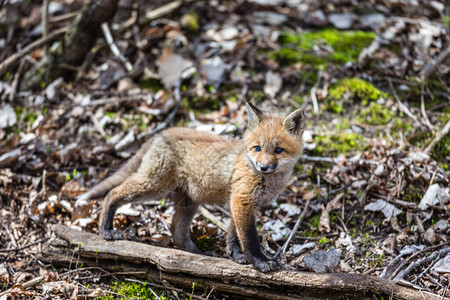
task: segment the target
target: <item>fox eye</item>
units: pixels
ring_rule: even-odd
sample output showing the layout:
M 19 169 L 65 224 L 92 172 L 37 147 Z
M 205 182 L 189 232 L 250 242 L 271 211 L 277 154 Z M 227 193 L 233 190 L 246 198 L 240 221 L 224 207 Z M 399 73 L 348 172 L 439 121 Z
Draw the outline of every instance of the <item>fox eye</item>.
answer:
M 284 150 L 281 148 L 276 148 L 274 152 L 275 154 L 279 154 L 283 152 Z
M 260 146 L 255 146 L 254 149 L 256 152 L 260 152 L 261 150 Z

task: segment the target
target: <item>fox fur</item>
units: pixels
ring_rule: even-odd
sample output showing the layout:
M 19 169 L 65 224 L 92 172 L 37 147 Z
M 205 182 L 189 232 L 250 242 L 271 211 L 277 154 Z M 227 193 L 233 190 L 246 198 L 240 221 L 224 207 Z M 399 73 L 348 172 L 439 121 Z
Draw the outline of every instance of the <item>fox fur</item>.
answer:
M 303 111 L 299 109 L 286 116 L 277 112 L 263 112 L 247 101 L 248 127 L 241 141 L 235 140 L 212 134 L 199 132 L 188 128 L 170 128 L 148 140 L 135 155 L 114 174 L 94 187 L 88 192 L 80 196 L 77 203 L 106 196 L 102 205 L 98 232 L 107 240 L 121 237 L 113 228 L 113 220 L 116 209 L 126 203 L 143 198 L 169 196 L 174 201 L 175 211 L 171 227 L 174 243 L 178 246 L 192 252 L 201 253 L 190 239 L 190 225 L 199 205 L 204 203 L 224 206 L 230 209 L 232 217 L 227 239 L 227 253 L 238 263 L 251 263 L 259 270 L 265 272 L 273 270 L 279 266 L 277 262 L 266 257 L 262 252 L 255 224 L 255 210 L 276 197 L 284 190 L 303 148 L 302 135 L 305 124 L 305 117 Z

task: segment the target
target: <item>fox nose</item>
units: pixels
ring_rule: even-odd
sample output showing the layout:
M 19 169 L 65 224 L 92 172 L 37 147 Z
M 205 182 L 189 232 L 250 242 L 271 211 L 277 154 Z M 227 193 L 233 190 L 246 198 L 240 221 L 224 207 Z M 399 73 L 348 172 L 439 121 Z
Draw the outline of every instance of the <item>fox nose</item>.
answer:
M 267 165 L 260 165 L 260 170 L 264 172 L 268 170 L 269 168 L 269 166 Z
M 259 171 L 266 174 L 274 172 L 276 168 L 277 164 L 276 163 L 273 163 L 269 164 L 258 164 Z

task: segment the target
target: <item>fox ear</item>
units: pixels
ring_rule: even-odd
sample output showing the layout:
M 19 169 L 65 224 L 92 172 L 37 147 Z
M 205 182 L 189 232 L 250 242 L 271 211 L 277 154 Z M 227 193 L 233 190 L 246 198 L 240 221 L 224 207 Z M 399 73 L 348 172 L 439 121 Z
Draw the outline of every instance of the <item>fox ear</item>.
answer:
M 252 129 L 257 127 L 258 126 L 260 121 L 263 114 L 261 110 L 256 107 L 251 103 L 248 101 L 246 101 L 246 105 L 248 118 L 248 128 Z
M 301 135 L 305 126 L 306 122 L 306 118 L 302 109 L 298 109 L 287 116 L 283 122 L 283 125 L 288 132 L 295 135 Z

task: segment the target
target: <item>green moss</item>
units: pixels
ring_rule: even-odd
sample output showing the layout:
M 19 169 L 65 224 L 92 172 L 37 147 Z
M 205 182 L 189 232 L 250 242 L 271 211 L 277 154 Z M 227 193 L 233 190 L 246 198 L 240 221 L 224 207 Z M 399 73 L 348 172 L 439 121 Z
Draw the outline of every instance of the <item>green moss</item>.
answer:
M 396 117 L 393 122 L 392 124 L 391 131 L 395 133 L 396 132 L 401 132 L 404 134 L 410 132 L 415 127 L 406 121 Z
M 180 21 L 182 27 L 193 33 L 195 33 L 199 32 L 200 26 L 200 19 L 198 14 L 194 13 L 188 13 L 184 15 L 183 15 Z
M 388 97 L 388 94 L 381 91 L 374 86 L 370 83 L 364 80 L 357 78 L 344 78 L 331 86 L 329 90 L 329 98 L 338 100 L 341 99 L 347 100 L 354 99 L 360 99 L 365 106 L 371 101 L 380 99 Z
M 98 299 L 105 300 L 110 300 L 117 299 L 119 295 L 123 296 L 119 298 L 136 299 L 143 299 L 141 300 L 150 299 L 155 299 L 155 295 L 151 292 L 153 291 L 161 299 L 170 299 L 169 297 L 165 296 L 165 292 L 160 290 L 157 288 L 152 287 L 151 290 L 148 288 L 146 283 L 140 284 L 142 283 L 128 282 L 130 281 L 119 282 L 115 281 L 111 287 L 111 294 L 107 296 L 103 297 L 98 297 Z
M 139 83 L 139 87 L 143 89 L 150 89 L 154 92 L 156 92 L 159 90 L 164 89 L 164 87 L 162 84 L 160 80 L 153 78 L 149 78 L 145 80 L 144 80 Z
M 215 243 L 216 242 L 214 237 L 206 236 L 208 235 L 203 235 L 194 242 L 198 249 L 204 252 L 210 251 Z
M 403 196 L 403 199 L 406 201 L 415 203 L 419 203 L 422 198 L 424 194 L 424 192 L 420 187 L 418 184 L 411 184 L 410 186 L 409 184 L 407 190 Z
M 287 65 L 298 62 L 301 62 L 319 67 L 324 66 L 328 63 L 340 64 L 357 61 L 359 55 L 362 50 L 370 45 L 376 36 L 374 32 L 354 31 L 339 31 L 335 29 L 327 29 L 316 32 L 294 34 L 287 32 L 282 32 L 279 37 L 278 42 L 282 48 L 277 52 L 273 52 L 271 56 L 282 64 Z M 320 52 L 315 49 L 316 45 L 320 46 Z
M 316 145 L 316 149 L 312 150 L 314 155 L 324 156 L 328 155 L 335 156 L 339 154 L 348 154 L 352 153 L 356 151 L 360 151 L 364 150 L 367 146 L 364 139 L 363 139 L 362 135 L 347 130 L 343 131 L 337 132 L 333 135 L 321 136 L 317 136 L 314 138 L 314 142 Z
M 343 105 L 342 101 L 335 99 L 329 99 L 325 102 L 324 107 L 325 105 L 324 109 L 327 111 L 338 114 L 341 114 L 346 112 L 346 110 Z
M 327 243 L 330 241 L 329 239 L 325 237 L 321 237 L 318 242 L 319 245 Z
M 370 102 L 369 107 L 362 109 L 360 113 L 356 118 L 357 121 L 364 124 L 375 125 L 387 125 L 396 114 L 390 109 L 380 104 L 374 102 Z

